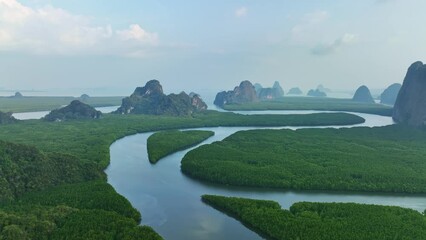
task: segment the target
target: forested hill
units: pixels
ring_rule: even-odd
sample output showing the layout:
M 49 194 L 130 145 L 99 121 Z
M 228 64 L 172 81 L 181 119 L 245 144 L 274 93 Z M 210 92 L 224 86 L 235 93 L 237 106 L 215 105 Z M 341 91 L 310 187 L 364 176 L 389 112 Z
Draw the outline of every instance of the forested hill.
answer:
M 137 225 L 141 219 L 140 213 L 132 207 L 128 200 L 116 193 L 114 189 L 104 181 L 104 173 L 96 162 L 88 163 L 70 155 L 52 152 L 44 153 L 34 147 L 0 141 L 0 239 L 4 240 L 51 239 L 143 239 L 156 240 L 162 238 L 149 227 Z M 100 180 L 90 181 L 94 179 Z
M 101 178 L 103 175 L 102 171 L 93 163 L 84 163 L 72 156 L 58 153 L 45 154 L 33 147 L 29 146 L 4 142 L 0 140 L 0 201 L 6 201 L 13 200 L 25 193 L 31 191 L 39 190 L 65 183 L 69 183 L 78 182 Z

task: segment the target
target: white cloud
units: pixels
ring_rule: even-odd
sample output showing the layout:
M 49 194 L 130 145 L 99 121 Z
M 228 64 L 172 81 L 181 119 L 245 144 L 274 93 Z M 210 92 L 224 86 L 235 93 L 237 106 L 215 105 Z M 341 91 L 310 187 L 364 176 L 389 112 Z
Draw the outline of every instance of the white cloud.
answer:
M 14 0 L 0 0 L 0 18 L 3 21 L 11 23 L 21 23 L 25 21 L 33 12 L 31 9 L 25 7 L 16 1 Z
M 0 42 L 8 42 L 10 43 L 12 39 L 12 38 L 8 32 L 1 29 L 0 30 Z
M 93 24 L 90 17 L 77 15 L 72 14 L 63 9 L 53 7 L 49 5 L 37 9 L 28 7 L 20 3 L 16 0 L 0 0 L 0 51 L 17 51 L 40 54 L 80 54 L 84 53 L 105 54 L 127 55 L 134 51 L 141 51 L 142 48 L 146 48 L 158 44 L 158 35 L 147 31 L 137 24 L 130 25 L 128 29 L 114 31 L 110 25 L 102 26 L 98 26 Z M 128 44 L 129 39 L 138 44 Z
M 343 46 L 347 45 L 352 44 L 358 41 L 358 36 L 354 34 L 345 33 L 342 37 L 341 37 L 337 39 L 333 42 L 328 44 L 320 44 L 315 47 L 311 49 L 311 53 L 315 55 L 322 56 L 331 54 L 335 52 Z
M 241 17 L 245 17 L 248 13 L 248 9 L 247 8 L 243 6 L 244 7 L 240 7 L 235 10 L 235 16 L 239 18 Z
M 117 30 L 116 33 L 119 38 L 126 41 L 131 40 L 137 41 L 142 43 L 146 43 L 155 44 L 158 42 L 158 37 L 156 33 L 152 33 L 148 32 L 143 29 L 137 24 L 133 24 L 129 26 L 129 29 L 121 30 Z

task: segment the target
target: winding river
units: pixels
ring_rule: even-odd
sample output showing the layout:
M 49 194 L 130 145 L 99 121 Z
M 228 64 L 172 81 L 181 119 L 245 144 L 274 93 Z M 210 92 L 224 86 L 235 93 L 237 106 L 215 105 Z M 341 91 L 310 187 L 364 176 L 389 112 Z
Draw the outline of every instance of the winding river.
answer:
M 245 227 L 237 221 L 208 206 L 201 202 L 200 196 L 204 194 L 212 194 L 271 200 L 279 202 L 283 208 L 289 208 L 293 203 L 303 201 L 328 202 L 350 202 L 400 206 L 422 211 L 426 208 L 426 195 L 411 195 L 351 193 L 303 191 L 298 192 L 292 191 L 282 191 L 269 189 L 256 189 L 224 186 L 204 183 L 191 179 L 182 174 L 180 170 L 180 162 L 184 155 L 192 148 L 169 155 L 154 165 L 149 164 L 146 145 L 150 132 L 129 136 L 117 141 L 110 146 L 111 164 L 106 170 L 108 181 L 119 193 L 127 198 L 142 214 L 142 224 L 151 226 L 166 239 L 262 239 L 258 235 Z M 215 135 L 201 144 L 206 144 L 221 140 L 238 131 L 259 128 L 245 127 L 216 127 L 201 129 L 214 131 Z M 365 123 L 355 126 L 385 126 L 393 123 L 391 118 L 374 115 L 355 113 L 366 119 Z M 317 111 L 280 111 L 264 112 L 250 111 L 242 114 L 256 114 L 260 113 L 277 114 L 297 113 L 301 114 L 312 113 Z M 289 129 L 298 129 L 294 126 Z M 328 126 L 337 128 L 337 126 Z

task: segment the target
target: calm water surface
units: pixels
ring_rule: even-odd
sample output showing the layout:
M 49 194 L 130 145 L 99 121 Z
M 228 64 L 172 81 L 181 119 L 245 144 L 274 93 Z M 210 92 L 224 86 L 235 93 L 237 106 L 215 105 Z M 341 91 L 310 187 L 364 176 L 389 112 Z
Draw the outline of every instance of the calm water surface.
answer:
M 303 192 L 269 190 L 222 186 L 213 184 L 208 184 L 193 180 L 183 175 L 180 170 L 180 162 L 183 157 L 190 149 L 173 154 L 161 160 L 155 165 L 151 165 L 148 160 L 146 144 L 148 137 L 153 133 L 144 133 L 126 137 L 115 142 L 110 146 L 111 164 L 107 169 L 108 181 L 117 191 L 128 199 L 142 214 L 142 224 L 151 226 L 166 239 L 262 239 L 257 234 L 249 230 L 237 221 L 202 203 L 199 197 L 204 194 L 210 194 L 272 200 L 279 202 L 283 208 L 289 208 L 293 203 L 302 201 L 321 202 L 350 202 L 400 206 L 423 211 L 426 207 L 426 195 L 415 196 L 411 195 L 347 193 L 301 191 Z M 219 141 L 237 131 L 258 128 L 236 127 L 218 127 L 216 128 L 202 128 L 216 132 L 214 136 L 201 144 L 207 144 L 215 141 Z M 356 126 L 382 126 L 393 124 L 391 118 L 367 114 L 356 114 L 365 118 L 367 122 Z M 288 114 L 295 111 L 273 111 L 272 113 Z M 271 113 L 262 111 L 263 112 L 243 112 L 246 114 Z M 296 113 L 313 113 L 316 111 L 299 111 Z

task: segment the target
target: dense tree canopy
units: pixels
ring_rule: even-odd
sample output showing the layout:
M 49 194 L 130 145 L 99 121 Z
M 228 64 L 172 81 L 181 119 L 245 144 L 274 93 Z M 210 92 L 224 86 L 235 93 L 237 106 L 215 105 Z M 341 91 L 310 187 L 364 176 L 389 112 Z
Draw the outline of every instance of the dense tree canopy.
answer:
M 182 171 L 186 174 L 195 178 L 217 183 L 241 186 L 268 187 L 287 189 L 343 190 L 358 191 L 421 193 L 426 193 L 426 163 L 424 156 L 426 156 L 426 131 L 395 125 L 383 127 L 373 128 L 312 129 L 288 130 L 258 130 L 238 132 L 220 142 L 204 145 L 187 153 L 182 162 Z
M 148 156 L 151 163 L 155 163 L 162 158 L 170 154 L 187 148 L 195 145 L 214 135 L 214 132 L 210 131 L 199 131 L 195 130 L 191 131 L 181 131 L 176 130 L 172 131 L 164 131 L 155 133 L 148 138 L 147 142 L 147 146 Z
M 316 124 L 322 125 L 333 124 L 345 125 L 363 122 L 362 118 L 348 114 L 322 114 L 303 116 L 275 116 L 266 118 L 262 115 L 254 116 L 245 116 L 229 113 L 207 111 L 193 116 L 183 117 L 132 115 L 108 115 L 96 121 L 80 120 L 65 122 L 46 122 L 39 120 L 20 121 L 16 124 L 0 125 L 0 139 L 15 143 L 0 142 L 0 169 L 1 173 L 0 184 L 1 197 L 0 206 L 0 239 L 60 239 L 64 236 L 87 239 L 161 239 L 154 231 L 147 227 L 137 227 L 141 215 L 129 205 L 130 203 L 114 191 L 105 181 L 103 170 L 109 163 L 109 146 L 116 140 L 122 137 L 140 132 L 155 131 L 167 129 L 212 126 L 264 126 Z
M 225 213 L 239 220 L 248 227 L 252 229 L 268 239 L 276 239 L 280 240 L 295 239 L 338 240 L 361 240 L 416 239 L 420 240 L 425 239 L 426 233 L 426 217 L 418 212 L 408 209 L 397 207 L 369 205 L 350 203 L 315 203 L 303 202 L 294 204 L 289 210 L 282 209 L 278 203 L 271 201 L 256 200 L 208 195 L 203 195 L 202 199 L 204 202 Z
M 13 200 L 27 192 L 32 191 L 45 189 L 49 187 L 65 183 L 80 182 L 103 177 L 103 172 L 93 163 L 85 163 L 72 156 L 64 154 L 45 154 L 41 152 L 34 147 L 18 144 L 14 144 L 0 141 L 0 201 Z

